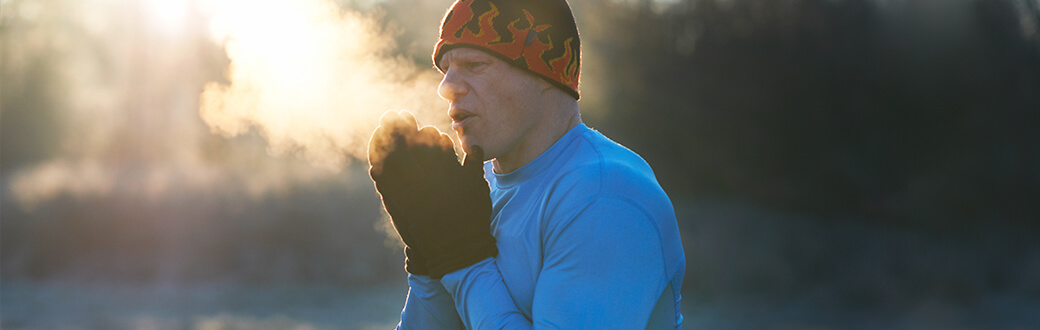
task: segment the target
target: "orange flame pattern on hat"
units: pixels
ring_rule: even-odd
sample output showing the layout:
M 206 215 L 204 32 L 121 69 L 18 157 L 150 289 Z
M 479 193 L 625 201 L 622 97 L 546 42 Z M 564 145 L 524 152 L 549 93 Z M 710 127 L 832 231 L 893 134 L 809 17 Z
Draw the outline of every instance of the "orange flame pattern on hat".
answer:
M 516 66 L 534 72 L 555 83 L 577 98 L 580 69 L 580 56 L 575 56 L 576 51 L 572 49 L 573 37 L 567 38 L 558 45 L 548 34 L 540 35 L 552 28 L 551 24 L 543 24 L 535 25 L 536 19 L 529 11 L 523 10 L 524 17 L 511 21 L 505 28 L 507 35 L 500 34 L 494 27 L 496 23 L 501 24 L 500 20 L 509 18 L 502 17 L 498 7 L 493 3 L 488 2 L 490 8 L 477 16 L 472 7 L 474 0 L 460 0 L 455 3 L 442 26 L 440 39 L 434 49 L 434 63 L 440 70 L 438 60 L 444 49 L 448 49 L 460 45 L 475 46 L 498 54 L 510 60 Z M 556 47 L 564 47 L 562 54 L 554 58 L 545 58 L 545 54 Z M 467 27 L 475 18 L 478 29 L 475 33 Z M 517 28 L 518 23 L 526 23 L 526 29 Z M 532 40 L 528 41 L 530 33 L 538 33 Z

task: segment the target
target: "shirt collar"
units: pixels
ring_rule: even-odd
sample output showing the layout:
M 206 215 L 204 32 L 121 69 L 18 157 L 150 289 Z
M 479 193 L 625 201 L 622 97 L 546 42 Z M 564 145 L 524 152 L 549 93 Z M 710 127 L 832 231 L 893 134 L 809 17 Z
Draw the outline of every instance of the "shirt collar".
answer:
M 569 144 L 589 129 L 584 123 L 580 123 L 572 128 L 566 133 L 549 148 L 532 161 L 511 172 L 503 174 L 493 173 L 498 187 L 505 188 L 515 185 L 534 177 L 542 173 L 550 167 L 562 154 Z

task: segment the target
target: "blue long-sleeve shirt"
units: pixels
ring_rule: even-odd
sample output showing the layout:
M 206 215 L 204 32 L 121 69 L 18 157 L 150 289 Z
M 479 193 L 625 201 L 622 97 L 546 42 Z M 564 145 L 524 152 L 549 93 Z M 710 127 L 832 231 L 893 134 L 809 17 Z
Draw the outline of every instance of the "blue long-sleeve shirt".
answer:
M 632 329 L 637 328 L 680 328 L 682 319 L 679 304 L 685 261 L 673 208 L 649 166 L 640 156 L 580 123 L 536 159 L 511 173 L 494 174 L 489 163 L 485 163 L 485 175 L 490 185 L 493 204 L 491 230 L 497 241 L 499 255 L 446 275 L 439 281 L 423 276 L 409 275 L 410 289 L 399 328 L 469 328 L 473 329 L 584 328 Z

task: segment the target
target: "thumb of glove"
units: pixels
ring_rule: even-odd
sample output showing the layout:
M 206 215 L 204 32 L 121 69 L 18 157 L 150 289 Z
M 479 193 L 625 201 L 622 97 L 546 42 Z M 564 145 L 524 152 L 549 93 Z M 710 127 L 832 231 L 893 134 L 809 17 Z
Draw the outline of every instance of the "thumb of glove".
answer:
M 463 162 L 462 167 L 468 172 L 476 172 L 483 176 L 483 165 L 484 153 L 483 149 L 479 146 L 474 145 L 466 156 Z

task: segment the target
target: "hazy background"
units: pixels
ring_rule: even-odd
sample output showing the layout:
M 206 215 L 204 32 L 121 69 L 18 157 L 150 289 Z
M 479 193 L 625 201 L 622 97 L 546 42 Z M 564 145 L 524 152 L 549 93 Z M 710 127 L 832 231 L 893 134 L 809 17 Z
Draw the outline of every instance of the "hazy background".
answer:
M 687 328 L 726 329 L 1040 329 L 1040 40 L 1040 0 L 643 0 L 572 0 L 583 42 L 582 113 L 586 123 L 645 156 L 677 208 L 688 264 L 682 299 Z M 434 92 L 439 76 L 428 59 L 447 0 L 292 1 L 94 0 L 0 0 L 0 327 L 7 329 L 69 328 L 110 329 L 388 328 L 396 324 L 407 291 L 399 243 L 389 234 L 363 159 L 364 145 L 380 114 L 389 109 L 410 109 L 424 122 L 446 129 L 445 104 Z

